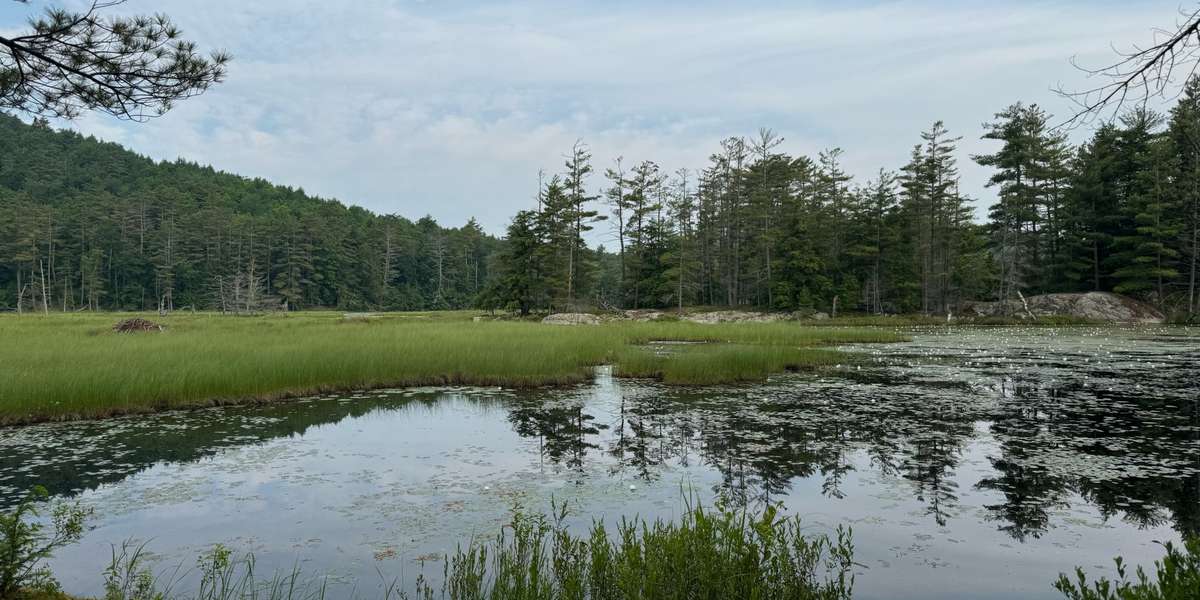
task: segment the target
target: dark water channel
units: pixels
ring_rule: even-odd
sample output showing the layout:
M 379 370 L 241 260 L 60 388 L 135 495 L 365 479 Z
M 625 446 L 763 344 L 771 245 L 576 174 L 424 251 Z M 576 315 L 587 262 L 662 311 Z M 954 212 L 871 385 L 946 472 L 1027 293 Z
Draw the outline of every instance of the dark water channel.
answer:
M 257 555 L 259 570 L 301 568 L 332 575 L 331 597 L 348 594 L 353 580 L 358 594 L 370 596 L 382 573 L 411 580 L 422 567 L 441 573 L 440 555 L 473 535 L 492 535 L 505 521 L 513 504 L 548 511 L 550 498 L 568 501 L 579 523 L 630 515 L 670 518 L 681 510 L 681 488 L 693 489 L 707 500 L 722 493 L 747 502 L 780 502 L 815 534 L 850 524 L 855 536 L 858 598 L 1057 598 L 1050 581 L 1076 564 L 1109 573 L 1113 554 L 1145 564 L 1162 555 L 1157 543 L 1200 532 L 1200 331 L 1175 328 L 1109 329 L 918 330 L 911 343 L 857 347 L 873 357 L 869 365 L 777 377 L 763 386 L 682 389 L 612 378 L 602 369 L 591 386 L 520 393 L 490 389 L 432 389 L 375 391 L 266 406 L 232 407 L 123 419 L 0 430 L 0 506 L 10 506 L 18 492 L 36 483 L 95 508 L 96 515 L 83 544 L 61 553 L 54 564 L 68 592 L 98 594 L 111 543 L 147 539 L 159 567 L 188 566 L 214 542 Z

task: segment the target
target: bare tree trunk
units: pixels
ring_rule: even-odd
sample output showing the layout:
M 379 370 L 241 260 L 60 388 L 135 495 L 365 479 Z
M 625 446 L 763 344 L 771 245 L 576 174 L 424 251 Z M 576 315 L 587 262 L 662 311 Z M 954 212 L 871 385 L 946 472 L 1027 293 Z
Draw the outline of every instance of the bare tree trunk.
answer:
M 381 281 L 381 293 L 386 296 L 391 270 L 391 227 L 385 225 L 385 242 L 384 265 Z
M 146 227 L 146 213 L 145 200 L 143 198 L 140 205 L 139 244 L 139 256 L 144 254 L 144 242 Z
M 679 268 L 677 290 L 677 294 L 678 314 L 683 315 L 683 297 L 685 258 L 685 251 L 686 229 L 681 227 L 679 242 Z
M 51 297 L 53 292 L 54 276 L 54 241 L 52 211 L 47 208 L 47 231 L 48 253 L 47 264 L 42 267 L 43 271 L 43 283 L 44 305 L 48 305 L 51 301 Z M 45 273 L 46 269 L 49 269 L 49 274 Z M 49 286 L 45 283 L 48 278 Z
M 1200 198 L 1193 198 L 1192 225 L 1192 253 L 1189 286 L 1189 295 L 1188 306 L 1189 314 L 1195 314 L 1200 311 L 1200 305 L 1196 301 L 1197 280 L 1198 262 L 1200 262 Z
M 42 299 L 44 314 L 48 314 L 48 297 L 46 280 L 45 265 L 44 260 L 39 260 L 40 282 L 41 280 Z
M 573 299 L 574 289 L 574 264 L 576 240 L 578 235 L 578 229 L 574 228 L 572 237 L 568 241 L 568 262 L 567 285 L 567 305 L 573 307 L 574 305 Z
M 1017 294 L 1022 304 L 1023 309 L 1029 318 L 1033 320 L 1037 320 L 1035 316 L 1031 311 L 1027 301 L 1019 289 L 1018 288 Z

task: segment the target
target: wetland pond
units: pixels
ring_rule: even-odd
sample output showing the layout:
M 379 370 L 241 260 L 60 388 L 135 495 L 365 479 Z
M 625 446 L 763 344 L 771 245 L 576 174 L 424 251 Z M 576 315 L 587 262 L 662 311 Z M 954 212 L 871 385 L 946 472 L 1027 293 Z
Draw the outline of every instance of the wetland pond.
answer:
M 683 511 L 682 490 L 691 490 L 707 503 L 719 494 L 749 503 L 777 502 L 815 533 L 832 533 L 839 524 L 853 526 L 856 568 L 855 598 L 1059 598 L 1050 583 L 1076 565 L 1110 575 L 1114 555 L 1145 565 L 1163 554 L 1157 543 L 1200 532 L 1200 330 L 1179 328 L 915 329 L 912 342 L 847 348 L 869 356 L 864 365 L 773 377 L 767 384 L 710 388 L 668 387 L 645 381 L 616 379 L 601 367 L 593 383 L 570 388 L 518 392 L 492 389 L 405 389 L 333 395 L 271 405 L 235 406 L 88 422 L 49 424 L 0 430 L 0 506 L 10 507 L 21 491 L 39 483 L 58 496 L 76 498 L 96 511 L 82 544 L 61 551 L 52 564 L 68 593 L 100 595 L 111 544 L 147 540 L 158 570 L 192 566 L 197 556 L 216 542 L 256 556 L 258 571 L 301 569 L 330 576 L 329 597 L 370 596 L 384 574 L 411 583 L 417 573 L 440 577 L 441 555 L 474 536 L 494 536 L 516 505 L 548 513 L 551 498 L 569 503 L 575 525 L 630 516 L 671 518 Z

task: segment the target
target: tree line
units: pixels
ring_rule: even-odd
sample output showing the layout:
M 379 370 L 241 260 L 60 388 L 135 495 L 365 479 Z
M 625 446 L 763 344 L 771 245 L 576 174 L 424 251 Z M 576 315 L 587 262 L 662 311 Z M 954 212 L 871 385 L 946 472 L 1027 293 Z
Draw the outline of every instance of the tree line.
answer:
M 422 309 L 478 307 L 522 312 L 592 308 L 679 308 L 692 305 L 743 306 L 770 309 L 946 314 L 965 300 L 1007 299 L 1050 292 L 1112 291 L 1132 295 L 1179 313 L 1200 313 L 1200 81 L 1192 80 L 1168 115 L 1139 109 L 1097 129 L 1085 143 L 1074 147 L 1038 105 L 1012 104 L 984 124 L 982 136 L 996 147 L 992 154 L 964 157 L 993 170 L 989 185 L 998 195 L 985 223 L 978 222 L 959 184 L 959 138 L 938 121 L 919 136 L 905 165 L 858 182 L 843 170 L 839 148 L 808 157 L 780 152 L 782 138 L 769 130 L 724 140 L 701 168 L 667 173 L 654 161 L 629 162 L 621 158 L 599 168 L 582 141 L 569 150 L 559 174 L 544 175 L 532 208 L 516 213 L 503 240 L 489 236 L 473 220 L 459 228 L 444 228 L 428 217 L 413 222 L 181 161 L 156 163 L 117 146 L 4 115 L 0 121 L 0 284 L 0 308 L 23 310 L 198 308 L 241 312 L 267 308 Z M 611 247 L 593 248 L 586 241 L 611 231 Z
M 53 131 L 43 119 L 29 124 L 0 113 L 0 308 L 25 311 L 129 310 L 198 308 L 242 312 L 273 308 L 420 309 L 471 307 L 490 276 L 490 257 L 502 242 L 486 234 L 474 220 L 458 228 L 442 227 L 429 217 L 413 221 L 394 215 L 376 215 L 364 209 L 310 196 L 303 191 L 228 174 L 187 162 L 154 162 L 115 145 L 67 131 Z
M 813 157 L 789 155 L 778 150 L 783 139 L 770 130 L 724 140 L 701 169 L 665 173 L 653 160 L 630 164 L 619 158 L 605 168 L 599 193 L 589 194 L 587 180 L 596 178 L 586 146 L 576 143 L 561 173 L 543 182 L 534 208 L 518 213 L 510 224 L 493 280 L 480 299 L 483 306 L 521 311 L 562 310 L 581 305 L 628 308 L 661 308 L 694 305 L 744 306 L 780 310 L 948 313 L 967 300 L 1016 300 L 1027 295 L 1060 292 L 1110 291 L 1134 296 L 1173 312 L 1195 315 L 1200 309 L 1200 81 L 1194 78 L 1166 116 L 1140 107 L 1099 128 L 1078 148 L 1050 123 L 1051 116 L 1038 106 L 1013 103 L 984 124 L 983 138 L 996 143 L 995 153 L 968 157 L 993 171 L 988 184 L 998 195 L 984 224 L 973 219 L 972 201 L 959 190 L 957 138 L 939 121 L 921 134 L 906 165 L 857 184 L 841 167 L 842 150 L 832 148 Z M 607 219 L 616 242 L 614 250 L 587 250 L 583 234 Z

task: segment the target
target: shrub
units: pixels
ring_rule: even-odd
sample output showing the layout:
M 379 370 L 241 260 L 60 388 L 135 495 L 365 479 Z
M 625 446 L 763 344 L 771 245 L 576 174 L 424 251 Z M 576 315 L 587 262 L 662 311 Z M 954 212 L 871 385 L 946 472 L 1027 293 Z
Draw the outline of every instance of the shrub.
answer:
M 1140 566 L 1136 571 L 1136 581 L 1128 580 L 1126 564 L 1119 556 L 1115 560 L 1118 578 L 1115 582 L 1103 577 L 1090 585 L 1082 568 L 1076 568 L 1076 581 L 1072 581 L 1066 574 L 1061 574 L 1054 586 L 1071 600 L 1195 600 L 1200 597 L 1200 538 L 1185 540 L 1182 550 L 1169 542 L 1163 545 L 1167 554 L 1159 561 L 1155 561 L 1155 577 L 1153 582 Z
M 78 542 L 84 531 L 84 522 L 89 513 L 77 504 L 58 503 L 51 510 L 49 527 L 39 520 L 39 504 L 48 499 L 48 492 L 43 487 L 35 487 L 12 511 L 0 514 L 0 599 L 7 600 L 28 595 L 56 596 L 61 594 L 58 584 L 45 563 L 57 549 Z

